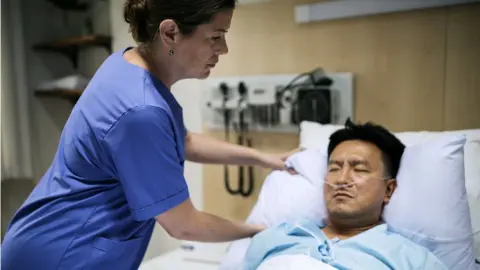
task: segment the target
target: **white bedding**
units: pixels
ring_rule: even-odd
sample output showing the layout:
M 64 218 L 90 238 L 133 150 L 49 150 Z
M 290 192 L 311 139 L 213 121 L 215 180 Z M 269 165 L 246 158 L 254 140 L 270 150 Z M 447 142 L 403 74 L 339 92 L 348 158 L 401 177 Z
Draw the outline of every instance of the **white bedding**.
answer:
M 247 221 L 251 223 L 277 224 L 279 220 L 286 221 L 295 220 L 298 216 L 317 217 L 322 211 L 322 201 L 315 197 L 319 192 L 322 186 L 312 182 L 313 177 L 303 177 L 309 175 L 318 175 L 322 168 L 319 164 L 312 166 L 308 163 L 296 165 L 302 165 L 305 174 L 293 176 L 279 172 L 271 173 L 264 182 L 259 198 Z M 467 192 L 469 200 L 473 228 L 478 231 L 480 223 L 478 208 L 480 201 L 480 184 L 478 160 L 480 160 L 480 130 L 435 133 L 431 132 L 405 132 L 396 134 L 408 145 L 418 144 L 437 139 L 443 135 L 452 135 L 461 133 L 467 135 L 467 143 L 465 147 L 465 173 Z M 300 146 L 309 149 L 321 149 L 325 151 L 329 135 L 341 126 L 327 127 L 316 124 L 302 123 Z M 250 242 L 250 238 L 233 242 L 227 255 L 222 261 L 221 270 L 237 269 L 243 258 Z M 317 206 L 307 212 L 294 210 L 295 206 L 297 210 L 312 204 Z M 432 185 L 435 190 L 442 189 L 443 185 L 439 186 Z M 452 253 L 463 253 L 458 248 Z M 477 235 L 477 246 L 480 242 L 480 235 Z M 271 209 L 281 209 L 281 213 L 279 213 Z M 428 175 L 420 178 L 433 178 Z M 477 256 L 480 256 L 480 247 L 477 252 Z M 442 177 L 432 177 L 437 180 Z M 460 164 L 456 158 L 456 165 Z M 317 190 L 312 190 L 313 185 Z M 455 231 L 460 231 L 457 226 Z M 447 174 L 442 178 L 448 178 Z M 448 183 L 452 185 L 452 179 Z M 270 192 L 273 196 L 267 196 Z M 436 197 L 440 197 L 437 193 Z
M 307 255 L 280 255 L 282 256 L 277 256 L 267 260 L 260 265 L 256 270 L 300 270 L 298 269 L 305 270 L 336 270 L 336 268 L 317 260 L 312 258 Z

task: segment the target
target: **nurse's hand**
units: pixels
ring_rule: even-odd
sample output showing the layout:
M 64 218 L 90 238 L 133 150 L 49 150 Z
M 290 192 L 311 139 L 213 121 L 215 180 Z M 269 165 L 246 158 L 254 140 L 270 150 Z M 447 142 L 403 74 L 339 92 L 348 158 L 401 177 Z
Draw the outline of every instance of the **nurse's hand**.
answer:
M 296 148 L 296 149 L 289 151 L 285 153 L 274 154 L 266 153 L 262 153 L 260 156 L 260 163 L 262 167 L 269 168 L 275 170 L 283 170 L 287 171 L 292 174 L 296 174 L 296 173 L 293 169 L 285 167 L 285 160 L 292 155 L 298 152 L 304 150 L 300 148 Z

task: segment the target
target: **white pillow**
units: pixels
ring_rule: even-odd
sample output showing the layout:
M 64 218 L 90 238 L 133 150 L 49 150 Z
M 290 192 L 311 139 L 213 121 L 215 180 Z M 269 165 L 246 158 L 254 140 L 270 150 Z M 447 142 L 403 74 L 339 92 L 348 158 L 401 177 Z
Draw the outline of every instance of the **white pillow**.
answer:
M 468 203 L 466 198 L 463 168 L 463 147 L 465 140 L 464 136 L 446 136 L 444 138 L 427 143 L 410 147 L 406 149 L 398 177 L 398 189 L 385 212 L 384 220 L 400 233 L 419 243 L 428 247 L 451 269 L 474 269 L 474 261 L 472 237 L 472 232 L 468 210 Z M 291 176 L 283 172 L 274 172 L 268 176 L 259 196 L 259 199 L 247 221 L 251 223 L 262 223 L 272 226 L 284 221 L 294 220 L 301 217 L 311 218 L 321 224 L 326 216 L 322 188 L 326 165 L 321 165 L 327 163 L 325 146 L 324 150 L 308 150 L 297 154 L 290 158 L 288 163 L 293 165 L 302 175 Z M 233 269 L 242 260 L 249 242 L 233 242 L 231 249 L 223 262 L 221 269 Z M 320 168 L 314 171 L 314 167 Z M 431 217 L 425 220 L 425 216 Z
M 469 203 L 473 229 L 476 234 L 475 238 L 476 256 L 478 262 L 480 263 L 480 134 L 474 138 L 472 135 L 472 139 L 467 142 L 465 149 L 465 155 L 473 158 L 468 163 L 466 158 L 465 163 L 466 186 Z
M 404 153 L 397 178 L 398 182 L 397 189 L 392 196 L 391 201 L 385 208 L 383 216 L 385 221 L 401 234 L 415 242 L 424 246 L 430 250 L 451 269 L 475 269 L 475 256 L 474 241 L 467 194 L 466 195 L 464 160 L 464 145 L 466 140 L 464 135 L 445 135 L 445 137 L 428 142 L 408 147 Z
M 480 204 L 480 129 L 471 129 L 467 130 L 462 130 L 437 132 L 427 131 L 410 131 L 394 133 L 406 146 L 422 143 L 438 138 L 444 135 L 448 135 L 463 134 L 467 136 L 467 141 L 465 145 L 464 156 L 465 178 L 465 183 L 468 197 L 470 212 L 473 231 L 476 232 L 475 238 L 476 258 L 480 262 L 480 232 Z M 303 121 L 300 125 L 300 147 L 308 149 L 318 149 L 323 150 L 327 149 L 330 135 L 337 130 L 345 127 L 342 125 L 323 125 L 315 122 Z
M 323 193 L 323 187 L 318 188 L 301 175 L 290 175 L 289 173 L 278 171 L 272 171 L 266 178 L 262 187 L 257 201 L 246 222 L 253 224 L 263 224 L 269 226 L 274 226 L 286 221 L 295 221 L 301 218 L 309 218 L 312 220 L 321 222 L 326 213 L 323 200 L 323 196 L 318 195 Z M 250 238 L 238 240 L 233 242 L 229 248 L 226 257 L 223 258 L 221 265 L 220 270 L 233 270 L 240 266 L 251 240 Z M 297 154 L 300 160 L 306 156 Z M 309 151 L 304 151 L 307 156 Z

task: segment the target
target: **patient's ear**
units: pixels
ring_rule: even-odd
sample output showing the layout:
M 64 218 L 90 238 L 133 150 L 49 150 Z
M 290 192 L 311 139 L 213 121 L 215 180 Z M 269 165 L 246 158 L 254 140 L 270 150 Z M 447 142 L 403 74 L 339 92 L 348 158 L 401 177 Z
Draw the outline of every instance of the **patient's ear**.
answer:
M 392 195 L 396 188 L 397 184 L 396 179 L 389 179 L 385 181 L 386 186 L 386 190 L 385 192 L 384 203 L 387 204 L 390 200 Z

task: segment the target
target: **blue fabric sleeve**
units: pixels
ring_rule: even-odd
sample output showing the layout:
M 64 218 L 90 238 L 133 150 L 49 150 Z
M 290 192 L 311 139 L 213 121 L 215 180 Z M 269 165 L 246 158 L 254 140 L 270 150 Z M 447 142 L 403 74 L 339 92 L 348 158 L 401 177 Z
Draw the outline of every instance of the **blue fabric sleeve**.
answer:
M 154 217 L 176 206 L 184 201 L 190 196 L 183 173 L 183 167 L 177 149 L 176 140 L 185 138 L 176 138 L 171 117 L 164 109 L 152 106 L 139 106 L 124 114 L 108 132 L 103 141 L 115 169 L 117 178 L 122 184 L 129 205 L 136 220 L 146 220 Z

